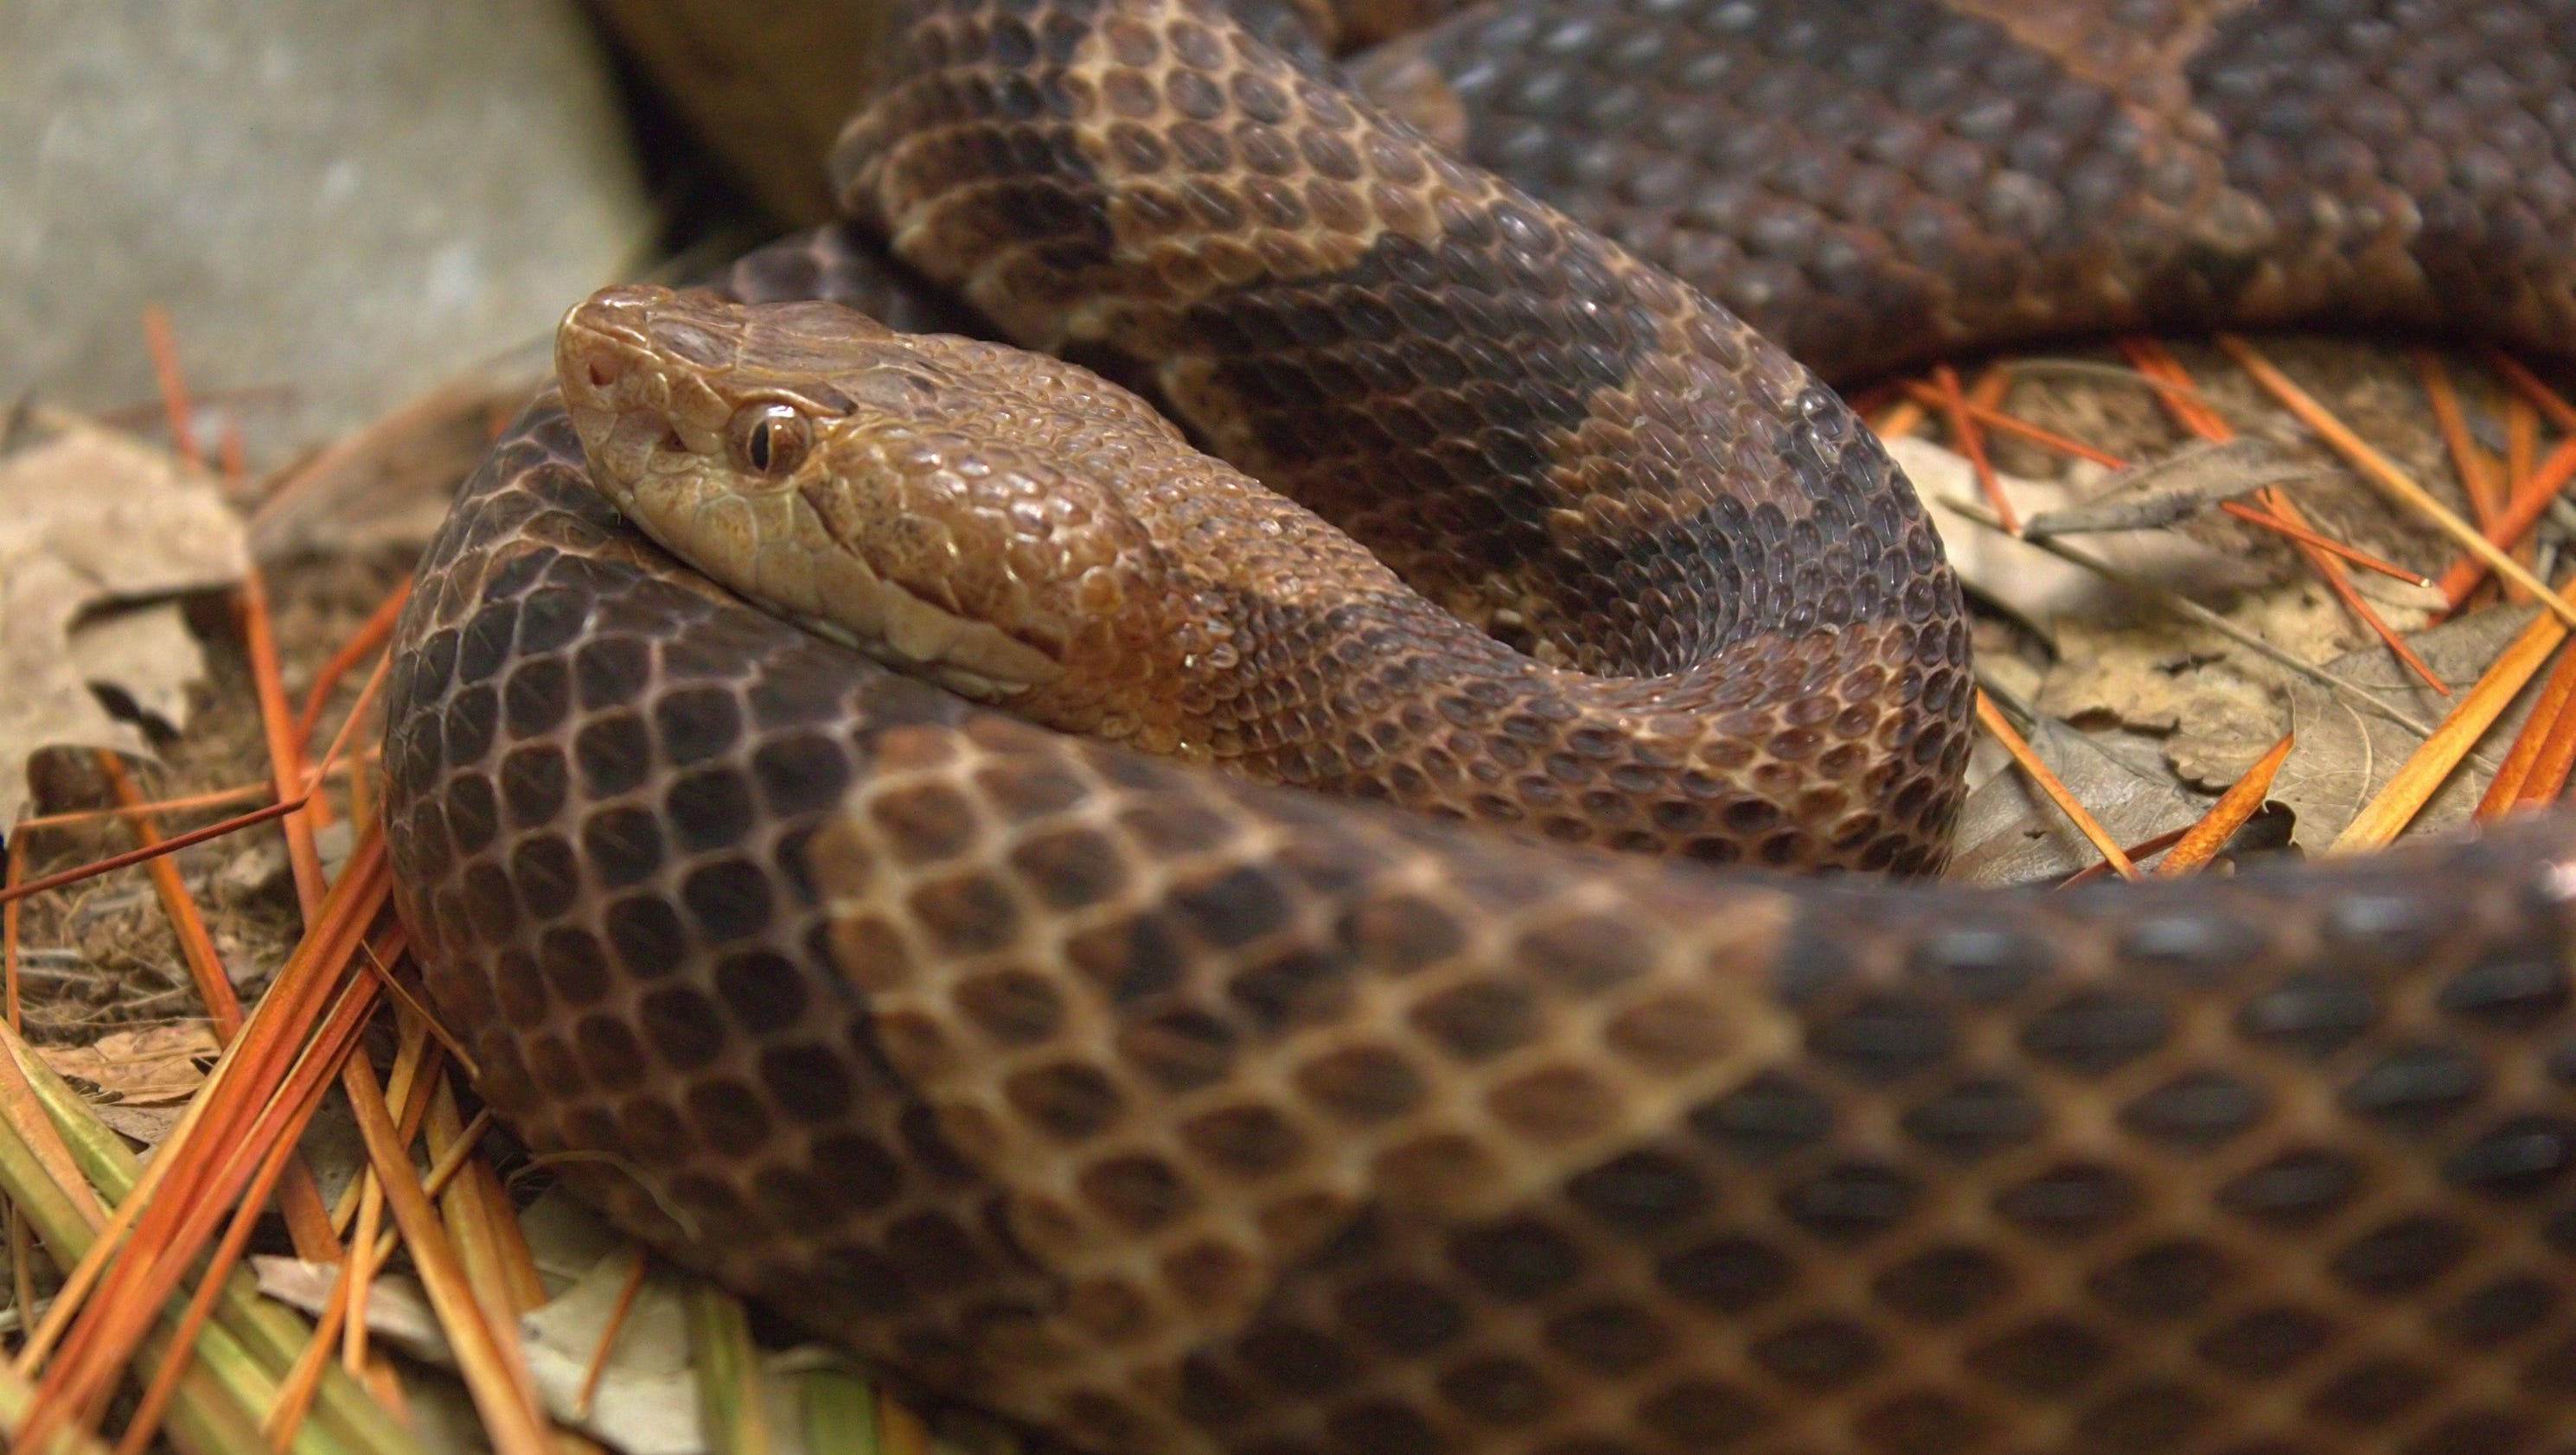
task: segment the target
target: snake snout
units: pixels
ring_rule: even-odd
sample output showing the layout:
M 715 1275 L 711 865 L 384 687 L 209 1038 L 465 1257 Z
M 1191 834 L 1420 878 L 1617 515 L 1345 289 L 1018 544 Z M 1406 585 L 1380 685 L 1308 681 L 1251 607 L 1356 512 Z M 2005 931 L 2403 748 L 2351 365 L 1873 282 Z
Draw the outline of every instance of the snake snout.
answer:
M 722 375 L 704 356 L 723 353 L 721 330 L 692 323 L 688 301 L 659 286 L 627 285 L 603 290 L 566 312 L 556 335 L 556 370 L 568 412 L 590 461 L 595 482 L 615 500 L 651 475 L 692 468 L 697 459 L 721 450 L 721 429 L 731 407 L 713 384 Z

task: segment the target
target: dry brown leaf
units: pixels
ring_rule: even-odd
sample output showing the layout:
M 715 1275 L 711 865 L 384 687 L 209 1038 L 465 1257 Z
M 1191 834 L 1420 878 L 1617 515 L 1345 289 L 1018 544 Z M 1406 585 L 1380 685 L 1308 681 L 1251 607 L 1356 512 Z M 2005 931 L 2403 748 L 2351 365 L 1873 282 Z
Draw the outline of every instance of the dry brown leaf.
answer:
M 127 705 L 175 731 L 188 725 L 189 687 L 206 679 L 206 658 L 202 645 L 186 625 L 184 610 L 176 601 L 164 601 L 84 618 L 73 627 L 68 644 L 79 675 L 94 688 L 121 696 Z
M 2344 701 L 2304 678 L 2289 683 L 2291 713 L 2299 744 L 2275 782 L 2271 795 L 2300 813 L 2295 842 L 2314 851 L 2330 843 L 2421 742 L 2417 734 L 2379 714 Z M 2495 607 L 2424 632 L 2409 634 L 2405 639 L 2435 672 L 2463 692 L 2530 621 L 2536 606 Z M 2436 830 L 2465 822 L 2539 692 L 2545 672 L 2535 676 L 2413 822 L 2410 831 Z M 2437 697 L 2382 647 L 2374 646 L 2349 653 L 2327 665 L 2332 673 L 2417 713 L 2428 722 L 2440 720 L 2456 700 Z
M 2025 733 L 2033 749 L 2114 839 L 2127 846 L 2197 820 L 2212 799 L 2187 791 L 2163 770 L 2155 746 L 2138 739 L 2088 734 L 2044 717 Z M 1991 886 L 2050 881 L 2094 863 L 2101 857 L 2067 818 L 2023 773 L 2005 770 L 1972 792 L 1962 810 L 1948 880 L 1971 885 Z
M 13 822 L 27 797 L 24 763 L 37 749 L 58 745 L 98 746 L 139 754 L 149 751 L 141 732 L 111 716 L 93 695 L 67 644 L 76 620 L 105 601 L 149 598 L 225 586 L 242 579 L 248 562 L 243 525 L 211 478 L 185 472 L 163 453 L 95 426 L 75 424 L 54 437 L 0 461 L 0 677 L 9 687 L 0 697 L 0 824 Z
M 562 1294 L 520 1318 L 520 1327 L 529 1369 L 547 1406 L 557 1418 L 632 1455 L 695 1455 L 708 1447 L 700 1428 L 698 1391 L 691 1365 L 682 1276 L 657 1268 L 649 1270 L 610 1351 L 589 1409 L 577 1409 L 578 1397 L 603 1334 L 642 1250 L 631 1246 L 602 1259 Z
M 370 1280 L 365 1322 L 371 1334 L 390 1341 L 415 1358 L 443 1367 L 452 1367 L 455 1356 L 418 1282 L 402 1273 L 380 1271 Z M 261 1294 L 317 1316 L 328 1305 L 340 1265 L 280 1256 L 255 1256 L 251 1260 Z
M 183 1105 L 147 1106 L 131 1106 L 120 1104 L 94 1104 L 91 1109 L 103 1123 L 147 1151 L 158 1147 L 170 1134 L 184 1114 Z
M 97 1090 L 89 1099 L 132 1107 L 168 1106 L 184 1102 L 194 1094 L 222 1049 L 207 1022 L 191 1020 L 113 1033 L 85 1046 L 36 1046 L 39 1056 L 57 1073 Z

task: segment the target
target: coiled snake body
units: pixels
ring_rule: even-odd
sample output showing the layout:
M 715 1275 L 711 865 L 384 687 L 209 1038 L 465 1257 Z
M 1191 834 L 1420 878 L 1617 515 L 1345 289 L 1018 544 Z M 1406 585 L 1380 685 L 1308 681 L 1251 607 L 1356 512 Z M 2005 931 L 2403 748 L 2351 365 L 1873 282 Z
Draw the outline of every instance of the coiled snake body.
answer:
M 405 919 L 492 1105 L 626 1225 L 916 1380 L 1103 1452 L 1616 1455 L 1722 1451 L 2543 1451 L 2576 1441 L 2576 1029 L 2568 1010 L 2576 824 L 2554 813 L 2462 845 L 2227 879 L 2036 896 L 1770 874 L 1765 867 L 1933 868 L 1956 803 L 1969 688 L 1958 595 L 1910 492 L 1833 394 L 1660 262 L 1837 375 L 1972 341 L 2153 320 L 2336 318 L 2465 329 L 2545 348 L 2576 334 L 2576 7 L 2542 2 L 1578 0 L 1475 10 L 1352 64 L 1406 127 L 1190 0 L 955 0 L 903 12 L 836 166 L 857 225 L 754 254 L 720 281 L 736 300 L 839 298 L 905 329 L 959 327 L 864 239 L 954 287 L 1006 333 L 1152 391 L 1198 438 L 1353 533 L 1420 597 L 1180 443 L 1090 376 L 984 346 L 866 331 L 835 312 L 612 292 L 567 324 L 564 385 L 496 448 L 423 563 L 389 694 L 387 825 Z M 838 535 L 870 604 L 836 630 L 974 695 L 1025 699 L 1111 743 L 1031 727 L 752 609 L 643 541 L 589 482 L 684 486 L 694 458 L 790 480 L 798 457 L 868 460 L 890 513 Z M 734 517 L 752 587 L 815 585 L 765 551 L 836 517 L 795 490 Z M 1090 625 L 1138 579 L 1169 640 Z M 1127 507 L 1060 504 L 1087 461 L 1139 491 Z M 1064 609 L 1018 574 L 1042 557 L 1073 565 Z M 1249 781 L 1251 774 L 1428 811 L 1406 814 Z M 1107 664 L 1108 691 L 1051 687 L 1078 659 Z M 1368 592 L 1306 577 L 1308 559 L 1345 562 Z M 997 600 L 1036 610 L 1001 630 L 967 620 Z

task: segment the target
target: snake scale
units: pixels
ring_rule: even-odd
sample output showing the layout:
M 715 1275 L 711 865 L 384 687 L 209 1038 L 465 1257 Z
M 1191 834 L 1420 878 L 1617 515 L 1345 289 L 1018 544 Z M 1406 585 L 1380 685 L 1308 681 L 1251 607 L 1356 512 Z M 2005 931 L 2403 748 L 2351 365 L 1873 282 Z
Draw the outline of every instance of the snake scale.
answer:
M 647 542 L 596 489 L 562 395 L 543 399 L 494 450 L 422 563 L 389 689 L 386 820 L 404 920 L 492 1106 L 625 1226 L 917 1382 L 1106 1455 L 1699 1455 L 1703 1452 L 2536 1452 L 2576 1448 L 2576 819 L 2552 812 L 2455 844 L 2186 882 L 2008 894 L 1774 868 L 1937 868 L 1957 798 L 1969 693 L 1960 599 L 1910 489 L 1804 359 L 1834 379 L 1981 342 L 2148 322 L 2332 320 L 2460 331 L 2544 349 L 2576 337 L 2576 5 L 2539 0 L 1509 0 L 1437 21 L 1335 67 L 1275 7 L 1234 20 L 1189 0 L 950 0 L 903 6 L 834 166 L 853 222 L 746 257 L 701 295 L 614 291 L 575 313 L 561 357 L 600 478 L 707 450 L 759 474 L 854 450 L 965 514 L 855 536 L 874 613 L 846 633 L 982 697 L 1029 695 L 1090 630 L 979 631 L 960 614 L 1023 588 L 990 563 L 1086 516 L 1035 488 L 1095 455 L 1180 524 L 1131 554 L 1168 565 L 1181 648 L 1125 642 L 1123 706 L 1056 694 L 1107 741 L 1036 727 L 751 608 Z M 821 297 L 918 333 L 993 330 L 1154 394 L 1191 436 L 1350 532 L 1404 578 L 1337 604 L 1262 541 L 1309 518 L 1196 456 L 1090 373 L 981 345 L 865 328 Z M 1199 575 L 1167 546 L 1205 538 L 1253 568 Z M 944 553 L 963 585 L 904 574 Z

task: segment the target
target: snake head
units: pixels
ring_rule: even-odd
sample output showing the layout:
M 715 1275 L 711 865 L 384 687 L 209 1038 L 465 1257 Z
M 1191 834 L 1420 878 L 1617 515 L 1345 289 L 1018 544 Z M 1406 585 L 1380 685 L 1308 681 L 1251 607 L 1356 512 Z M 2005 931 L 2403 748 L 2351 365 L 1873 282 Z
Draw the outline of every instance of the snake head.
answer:
M 1241 697 L 1251 618 L 1360 597 L 1387 601 L 1403 589 L 1367 552 L 1296 505 L 1198 452 L 1144 401 L 1076 365 L 970 339 L 900 333 L 828 303 L 747 305 L 654 287 L 617 287 L 570 310 L 557 335 L 558 377 L 594 483 L 631 521 L 683 561 L 758 605 L 891 665 L 1062 729 L 1116 737 L 1162 752 L 1221 751 L 1230 740 L 1199 718 Z
M 959 400 L 988 393 L 982 374 L 1003 351 L 965 340 L 900 334 L 850 309 L 823 302 L 748 305 L 646 285 L 608 288 L 568 312 L 557 333 L 557 374 L 595 486 L 639 528 L 691 566 L 767 609 L 888 663 L 989 701 L 1059 678 L 1064 645 L 1074 632 L 1063 542 L 1041 539 L 1052 520 L 1003 519 L 983 497 L 998 474 L 985 462 L 1013 446 L 987 429 L 958 434 Z
M 857 313 L 819 302 L 755 308 L 647 284 L 605 289 L 568 312 L 557 333 L 556 364 L 569 411 L 600 490 L 632 514 L 652 496 L 725 471 L 734 487 L 784 484 L 804 464 L 819 428 L 850 413 L 855 403 L 832 380 L 882 362 L 892 332 Z

